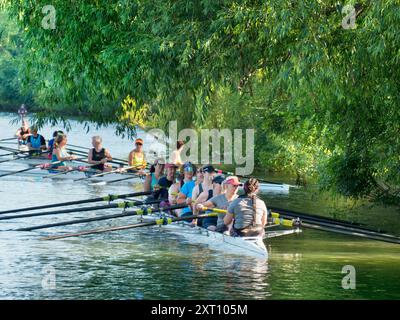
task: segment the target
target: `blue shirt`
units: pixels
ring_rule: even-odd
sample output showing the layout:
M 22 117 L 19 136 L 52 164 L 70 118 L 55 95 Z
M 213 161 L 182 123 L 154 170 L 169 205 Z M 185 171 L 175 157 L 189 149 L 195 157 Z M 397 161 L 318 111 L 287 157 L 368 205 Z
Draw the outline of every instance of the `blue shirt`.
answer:
M 195 186 L 195 182 L 193 180 L 189 180 L 191 181 L 185 182 L 180 191 L 182 193 L 187 197 L 185 198 L 191 198 L 192 196 L 192 192 Z M 192 212 L 191 208 L 189 207 L 187 207 L 182 210 L 182 214 Z

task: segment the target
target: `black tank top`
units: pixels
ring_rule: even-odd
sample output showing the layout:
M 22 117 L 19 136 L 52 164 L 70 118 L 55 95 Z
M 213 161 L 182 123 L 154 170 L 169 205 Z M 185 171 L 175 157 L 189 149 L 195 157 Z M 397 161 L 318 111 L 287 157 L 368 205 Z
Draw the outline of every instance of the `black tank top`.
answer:
M 92 160 L 95 161 L 100 161 L 106 158 L 105 151 L 105 149 L 103 148 L 98 152 L 97 152 L 94 147 L 92 150 Z M 94 169 L 95 169 L 103 171 L 104 169 L 104 164 L 99 164 L 91 167 Z
M 29 128 L 26 130 L 25 131 L 23 127 L 21 127 L 20 130 L 21 139 L 25 140 L 23 141 L 27 140 L 27 138 L 25 139 L 22 138 L 23 135 L 28 134 L 30 133 L 30 129 Z
M 211 199 L 213 196 L 213 189 L 209 189 L 211 190 L 208 190 L 208 196 L 207 200 Z M 201 182 L 199 185 L 199 194 L 201 194 L 204 190 Z

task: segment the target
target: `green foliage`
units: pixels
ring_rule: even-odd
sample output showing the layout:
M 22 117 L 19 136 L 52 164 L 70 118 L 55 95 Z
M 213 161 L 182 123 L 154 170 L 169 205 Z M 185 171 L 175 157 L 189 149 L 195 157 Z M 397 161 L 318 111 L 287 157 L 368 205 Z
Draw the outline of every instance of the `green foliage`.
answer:
M 101 125 L 119 120 L 134 109 L 147 107 L 146 125 L 165 128 L 169 120 L 178 120 L 180 127 L 253 128 L 257 130 L 256 153 L 258 165 L 274 170 L 289 171 L 302 178 L 312 176 L 319 178 L 321 185 L 348 196 L 361 197 L 369 194 L 382 183 L 393 188 L 399 185 L 400 123 L 399 92 L 400 26 L 399 0 L 358 0 L 356 6 L 356 29 L 343 29 L 341 6 L 334 0 L 278 0 L 271 2 L 256 0 L 178 0 L 98 1 L 75 0 L 73 6 L 69 1 L 55 0 L 51 3 L 56 9 L 57 21 L 55 30 L 46 30 L 41 27 L 43 1 L 3 1 L 12 17 L 18 18 L 23 32 L 24 47 L 22 54 L 25 85 L 33 90 L 36 103 L 41 106 L 47 118 L 68 112 L 85 113 Z M 136 107 L 127 107 L 122 103 L 126 97 L 132 97 Z
M 19 54 L 20 53 L 22 44 L 16 24 L 11 21 L 5 13 L 0 11 L 0 110 L 19 107 L 20 104 L 24 102 L 30 102 L 29 95 L 21 95 L 21 87 L 18 70 Z

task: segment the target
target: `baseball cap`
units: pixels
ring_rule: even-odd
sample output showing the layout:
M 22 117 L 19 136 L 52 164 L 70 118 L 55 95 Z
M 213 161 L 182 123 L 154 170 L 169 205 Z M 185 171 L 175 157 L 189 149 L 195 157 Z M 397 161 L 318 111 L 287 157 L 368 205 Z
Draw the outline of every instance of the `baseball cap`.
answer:
M 223 184 L 230 184 L 236 186 L 243 186 L 243 184 L 239 181 L 238 177 L 234 176 L 230 176 L 228 177 L 224 180 Z
M 135 140 L 135 144 L 139 144 L 143 145 L 143 140 L 140 138 L 139 138 Z
M 225 179 L 223 176 L 219 175 L 215 177 L 212 181 L 213 183 L 222 184 Z
M 215 168 L 211 165 L 207 165 L 202 168 L 202 169 L 204 173 L 209 172 L 207 173 L 211 173 L 215 172 Z

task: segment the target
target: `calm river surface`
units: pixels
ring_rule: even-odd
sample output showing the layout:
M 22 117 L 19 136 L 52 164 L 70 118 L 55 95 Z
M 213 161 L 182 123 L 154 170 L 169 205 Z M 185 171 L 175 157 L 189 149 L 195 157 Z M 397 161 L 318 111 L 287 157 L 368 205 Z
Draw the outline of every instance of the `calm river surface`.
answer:
M 120 225 L 133 222 L 129 218 L 119 219 L 32 232 L 6 231 L 14 228 L 77 218 L 115 213 L 121 210 L 110 209 L 105 211 L 0 221 L 0 299 L 400 299 L 400 246 L 311 230 L 305 230 L 300 234 L 272 239 L 267 242 L 270 257 L 267 262 L 216 252 L 205 246 L 187 243 L 179 236 L 153 229 L 144 228 L 50 242 L 38 240 L 41 236 L 69 231 L 75 231 L 103 226 Z M 84 182 L 61 181 L 55 182 L 32 177 L 12 176 L 0 179 L 0 210 L 90 198 L 111 194 L 120 194 L 142 189 L 140 184 L 95 185 Z M 262 198 L 270 205 L 339 218 L 356 220 L 400 235 L 400 212 L 394 208 L 374 207 L 367 203 L 357 203 L 332 198 L 327 195 L 316 192 L 313 186 L 306 188 L 292 188 L 289 194 L 263 194 Z M 90 147 L 90 136 L 101 134 L 114 157 L 126 158 L 132 146 L 132 141 L 115 136 L 112 127 L 86 133 L 82 125 L 72 121 L 72 129 L 69 133 L 69 143 Z M 350 264 L 356 269 L 356 290 L 346 290 L 342 288 L 342 267 Z M 0 139 L 12 137 L 17 127 L 10 124 L 11 115 L 0 114 Z M 55 287 L 42 287 L 42 282 L 46 283 L 46 273 L 55 271 Z M 47 139 L 56 128 L 46 127 L 41 131 Z M 145 137 L 145 148 L 152 144 L 154 150 L 158 148 L 152 138 Z M 288 177 L 265 177 L 271 180 L 292 182 Z M 11 164 L 0 164 L 0 169 Z

